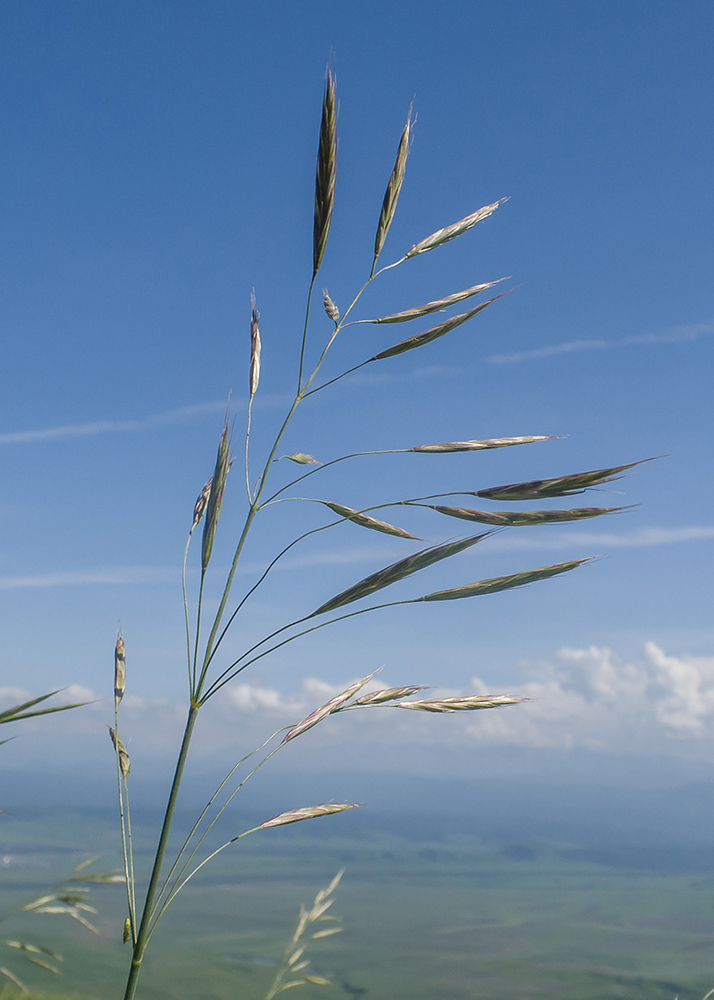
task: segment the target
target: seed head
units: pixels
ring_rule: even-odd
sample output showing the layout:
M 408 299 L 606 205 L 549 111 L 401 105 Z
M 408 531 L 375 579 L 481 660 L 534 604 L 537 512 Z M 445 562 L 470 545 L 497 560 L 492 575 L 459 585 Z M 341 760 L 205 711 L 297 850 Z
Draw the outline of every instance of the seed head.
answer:
M 508 279 L 503 278 L 476 285 L 438 300 L 431 301 L 422 306 L 413 308 L 378 318 L 369 322 L 375 324 L 388 324 L 406 322 L 437 312 L 442 311 L 449 307 L 492 287 L 502 281 Z
M 363 527 L 382 532 L 393 536 L 415 540 L 419 540 L 416 536 L 400 528 L 372 517 L 340 504 L 326 501 L 320 501 L 323 503 L 336 514 L 357 524 Z
M 323 291 L 323 303 L 325 311 L 328 317 L 336 324 L 338 323 L 340 315 L 339 309 L 331 298 L 326 287 Z
M 256 308 L 256 301 L 254 291 L 251 295 L 251 349 L 250 372 L 250 398 L 252 399 L 258 387 L 260 375 L 260 367 L 261 345 L 259 326 L 259 314 Z
M 125 646 L 123 638 L 120 632 L 116 641 L 114 661 L 115 663 L 114 686 L 115 705 L 118 706 L 123 698 L 126 684 L 126 669 Z
M 201 521 L 205 512 L 210 494 L 213 481 L 213 477 L 211 477 L 201 491 L 195 503 L 193 515 L 192 531 Z
M 496 301 L 508 293 L 503 293 L 482 303 L 469 311 L 455 316 L 421 333 L 403 340 L 385 350 L 380 352 L 368 360 L 373 361 L 386 359 L 425 345 L 445 335 L 472 318 Z
M 435 713 L 452 713 L 458 711 L 470 711 L 483 709 L 503 707 L 509 705 L 518 704 L 529 699 L 525 698 L 498 695 L 500 696 L 480 696 L 437 699 L 428 699 L 399 702 L 396 707 Z
M 373 273 L 395 213 L 399 196 L 404 178 L 410 147 L 412 120 L 412 106 L 410 105 L 406 124 L 402 132 L 393 168 L 384 197 L 375 239 Z
M 202 571 L 205 572 L 211 557 L 214 540 L 222 505 L 226 478 L 231 463 L 229 458 L 230 446 L 228 416 L 227 414 L 219 444 L 215 468 L 211 483 L 208 499 L 202 541 Z
M 405 256 L 410 258 L 433 249 L 459 236 L 479 223 L 492 214 L 499 206 L 509 199 L 503 198 L 495 203 L 485 206 L 454 224 L 438 230 L 425 239 L 411 247 Z
M 366 677 L 352 684 L 348 688 L 308 715 L 305 719 L 289 730 L 282 742 L 284 743 L 300 735 L 317 724 L 325 718 L 337 711 L 373 677 L 374 672 Z
M 291 455 L 281 456 L 297 464 L 306 465 L 318 465 L 321 463 L 311 455 L 303 453 L 295 453 Z
M 548 440 L 554 436 L 522 436 L 516 437 L 459 441 L 426 445 L 414 446 L 410 451 L 422 453 L 447 453 L 473 451 L 499 448 Z
M 436 546 L 422 550 L 404 559 L 400 560 L 369 576 L 331 599 L 313 612 L 313 616 L 331 611 L 350 603 L 359 600 L 443 559 L 453 556 L 481 541 L 490 533 L 486 532 L 469 538 Z
M 399 699 L 405 698 L 421 690 L 425 690 L 425 686 L 407 686 L 403 687 L 384 689 L 366 694 L 355 700 L 354 704 L 362 706 L 376 705 Z
M 127 778 L 131 771 L 131 764 L 129 755 L 121 739 L 115 732 L 113 728 L 109 727 L 110 738 L 118 755 L 120 770 L 123 778 Z
M 323 102 L 316 172 L 314 215 L 313 248 L 313 276 L 319 270 L 325 251 L 330 228 L 334 204 L 337 161 L 337 121 L 336 82 L 334 73 L 328 69 L 326 80 Z
M 340 803 L 342 804 L 321 804 L 309 807 L 304 807 L 288 811 L 278 815 L 262 823 L 259 828 L 269 828 L 333 814 L 360 806 L 356 804 Z

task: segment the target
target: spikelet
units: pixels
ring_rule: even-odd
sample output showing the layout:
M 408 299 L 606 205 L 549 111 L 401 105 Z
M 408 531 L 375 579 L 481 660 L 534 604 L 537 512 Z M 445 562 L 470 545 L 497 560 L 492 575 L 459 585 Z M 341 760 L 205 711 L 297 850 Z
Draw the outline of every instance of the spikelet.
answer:
M 336 82 L 334 73 L 328 69 L 323 100 L 316 173 L 313 240 L 313 277 L 318 272 L 324 256 L 330 228 L 334 204 L 337 161 L 337 142 L 336 129 L 337 125 Z
M 259 829 L 269 828 L 338 813 L 350 809 L 358 807 L 358 803 L 351 804 L 347 803 L 335 804 L 328 803 L 299 808 L 282 813 L 260 824 Z
M 509 512 L 503 511 L 487 512 L 465 508 L 436 505 L 432 505 L 432 509 L 442 514 L 474 522 L 487 524 L 495 527 L 502 526 L 507 527 L 528 526 L 549 523 L 560 523 L 581 520 L 621 511 L 628 508 L 623 507 L 611 508 L 579 508 L 564 510 L 541 510 L 521 512 Z
M 394 536 L 414 540 L 419 540 L 418 537 L 400 528 L 372 517 L 370 517 L 353 509 L 333 502 L 321 501 L 323 503 L 336 514 L 363 527 L 374 530 Z
M 191 531 L 193 531 L 203 518 L 208 502 L 213 481 L 213 477 L 211 477 L 202 489 L 195 503 Z
M 130 940 L 131 934 L 131 920 L 127 917 L 124 922 L 122 943 L 126 944 Z
M 250 399 L 252 399 L 258 387 L 260 374 L 261 341 L 259 327 L 259 314 L 256 307 L 256 301 L 254 291 L 251 294 L 251 347 L 250 370 Z
M 336 324 L 339 322 L 340 314 L 339 309 L 329 295 L 327 288 L 323 288 L 323 303 L 324 309 L 328 317 Z
M 490 533 L 486 532 L 463 540 L 452 542 L 422 550 L 408 557 L 388 566 L 364 579 L 328 601 L 314 612 L 312 616 L 331 611 L 370 595 L 422 569 L 450 556 L 455 555 L 480 541 Z
M 425 686 L 407 686 L 403 687 L 384 689 L 366 694 L 355 700 L 353 704 L 363 706 L 383 704 L 387 702 L 405 698 L 421 690 L 425 690 Z
M 556 478 L 532 481 L 491 488 L 475 492 L 472 495 L 487 499 L 511 501 L 533 500 L 545 497 L 562 497 L 582 493 L 587 489 L 613 481 L 623 477 L 616 475 L 653 459 L 647 459 L 621 466 L 568 475 Z
M 280 456 L 297 464 L 306 465 L 318 465 L 321 463 L 311 455 L 304 453 L 295 453 L 290 455 Z
M 456 316 L 421 333 L 401 341 L 367 360 L 370 362 L 390 358 L 427 344 L 447 334 L 462 324 L 468 321 L 507 293 L 502 293 L 470 310 Z
M 126 684 L 126 669 L 125 646 L 122 634 L 120 632 L 116 641 L 114 659 L 115 666 L 114 677 L 114 687 L 115 705 L 118 706 L 123 698 Z
M 433 249 L 461 235 L 488 217 L 502 204 L 509 198 L 503 198 L 498 201 L 480 209 L 456 223 L 438 230 L 425 239 L 411 247 L 405 256 L 410 258 Z
M 131 771 L 131 764 L 129 755 L 120 737 L 117 736 L 113 728 L 109 727 L 110 738 L 114 747 L 118 754 L 121 773 L 124 778 L 128 777 Z
M 532 570 L 500 577 L 487 579 L 447 590 L 432 593 L 416 599 L 415 603 L 422 601 L 426 602 L 452 600 L 500 592 L 505 590 L 523 586 L 567 572 L 592 561 L 592 557 L 542 567 Z
M 553 439 L 554 436 L 521 436 L 490 439 L 459 441 L 418 446 L 412 447 L 410 451 L 420 453 L 445 453 L 462 452 L 493 449 L 537 442 Z
M 373 677 L 373 673 L 355 683 L 308 715 L 305 719 L 289 730 L 281 742 L 285 743 L 301 734 L 316 725 L 325 718 L 337 711 Z
M 412 124 L 412 113 L 413 105 L 410 105 L 406 124 L 402 132 L 392 172 L 385 193 L 375 238 L 374 259 L 372 269 L 373 273 L 395 213 L 399 196 L 404 178 L 409 153 Z
M 504 707 L 510 705 L 519 704 L 530 699 L 524 698 L 498 695 L 500 696 L 473 696 L 438 699 L 427 699 L 399 702 L 396 707 L 400 708 L 437 713 L 453 713 L 459 711 L 468 711 Z
M 431 301 L 425 305 L 368 321 L 373 324 L 387 324 L 407 322 L 445 309 L 494 286 L 502 281 L 508 279 L 504 277 L 490 282 L 478 284 L 469 288 L 438 300 Z
M 222 505 L 226 478 L 230 465 L 229 455 L 230 445 L 228 426 L 228 414 L 226 417 L 218 448 L 215 470 L 212 479 L 206 509 L 206 519 L 204 525 L 202 541 L 202 571 L 205 572 L 211 557 L 216 531 Z

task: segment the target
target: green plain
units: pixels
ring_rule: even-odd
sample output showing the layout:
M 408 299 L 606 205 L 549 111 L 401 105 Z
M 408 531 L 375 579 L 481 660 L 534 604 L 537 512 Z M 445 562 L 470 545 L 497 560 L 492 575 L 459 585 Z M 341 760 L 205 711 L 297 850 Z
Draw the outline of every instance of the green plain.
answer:
M 576 1000 L 699 1000 L 714 984 L 714 878 L 710 860 L 669 852 L 669 864 L 651 862 L 628 850 L 590 850 L 571 845 L 483 844 L 475 836 L 459 835 L 428 843 L 382 830 L 352 840 L 343 822 L 340 831 L 311 836 L 309 829 L 273 830 L 224 856 L 177 899 L 151 943 L 138 995 L 146 1000 L 262 1000 L 300 909 L 342 867 L 346 869 L 333 911 L 343 918 L 343 933 L 311 943 L 312 971 L 331 979 L 333 986 L 299 986 L 294 997 L 408 1000 L 518 1000 L 533 997 Z M 0 927 L 0 939 L 22 939 L 46 945 L 64 955 L 61 978 L 23 962 L 17 952 L 0 944 L 0 964 L 11 968 L 32 989 L 52 995 L 109 1000 L 119 999 L 129 953 L 121 944 L 124 904 L 122 886 L 98 886 L 94 892 L 101 938 L 57 916 L 12 918 Z M 117 865 L 116 837 L 105 821 L 74 817 L 3 824 L 0 851 L 0 880 L 4 908 L 40 892 L 92 852 L 104 854 L 96 868 Z M 139 825 L 140 866 L 147 859 L 152 833 Z M 1 1000 L 20 994 L 9 983 Z

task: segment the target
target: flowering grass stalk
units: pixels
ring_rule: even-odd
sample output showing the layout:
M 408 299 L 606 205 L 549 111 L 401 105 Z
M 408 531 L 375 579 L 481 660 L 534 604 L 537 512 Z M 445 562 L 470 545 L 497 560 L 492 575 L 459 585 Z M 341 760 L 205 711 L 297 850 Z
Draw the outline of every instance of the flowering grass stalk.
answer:
M 418 306 L 372 320 L 350 318 L 371 283 L 390 270 L 459 237 L 491 217 L 507 199 L 499 199 L 419 241 L 396 260 L 377 270 L 404 181 L 412 133 L 412 108 L 402 132 L 377 225 L 373 256 L 364 283 L 342 312 L 325 288 L 321 304 L 332 328 L 311 370 L 309 364 L 312 328 L 310 311 L 316 279 L 327 249 L 336 192 L 337 160 L 337 105 L 335 76 L 327 73 L 322 109 L 315 184 L 312 269 L 301 339 L 296 337 L 297 387 L 288 412 L 255 480 L 250 477 L 251 406 L 259 391 L 261 339 L 255 296 L 251 297 L 248 417 L 245 440 L 246 513 L 218 605 L 207 632 L 203 620 L 204 583 L 210 568 L 231 462 L 231 421 L 228 413 L 220 436 L 214 471 L 195 504 L 184 557 L 183 576 L 189 706 L 185 727 L 146 893 L 140 911 L 137 906 L 129 817 L 129 757 L 119 737 L 119 707 L 127 679 L 123 638 L 115 651 L 115 724 L 111 733 L 116 755 L 128 907 L 126 938 L 132 942 L 132 957 L 124 998 L 134 1000 L 145 952 L 157 923 L 186 884 L 219 853 L 246 836 L 280 826 L 352 810 L 356 803 L 328 803 L 292 808 L 226 840 L 220 847 L 198 860 L 207 836 L 236 794 L 266 762 L 308 730 L 340 712 L 392 708 L 441 714 L 506 708 L 524 700 L 506 695 L 453 698 L 414 698 L 422 684 L 360 693 L 374 675 L 361 679 L 298 722 L 275 734 L 236 763 L 209 799 L 175 858 L 167 858 L 167 845 L 192 737 L 202 707 L 253 662 L 307 634 L 354 616 L 409 603 L 449 601 L 502 592 L 570 572 L 590 560 L 576 559 L 406 598 L 365 606 L 366 598 L 488 539 L 492 531 L 420 549 L 372 574 L 328 600 L 312 603 L 303 616 L 275 628 L 228 664 L 218 663 L 229 631 L 248 600 L 288 551 L 312 535 L 348 521 L 360 528 L 400 538 L 408 544 L 419 539 L 408 531 L 370 515 L 382 507 L 422 507 L 443 516 L 486 523 L 496 529 L 578 520 L 614 513 L 621 508 L 581 508 L 561 511 L 489 512 L 426 503 L 439 498 L 471 495 L 502 502 L 569 496 L 610 481 L 635 464 L 482 490 L 471 489 L 378 503 L 363 511 L 326 497 L 285 496 L 292 487 L 340 462 L 381 454 L 470 454 L 484 450 L 533 444 L 550 439 L 546 434 L 427 444 L 342 455 L 322 463 L 306 451 L 279 456 L 280 445 L 300 404 L 363 365 L 381 363 L 425 347 L 466 325 L 507 293 L 503 293 L 384 348 L 358 365 L 323 383 L 318 380 L 325 359 L 343 330 L 366 322 L 389 328 L 391 324 L 417 321 L 433 313 L 442 312 L 506 279 L 489 280 Z M 299 535 L 278 553 L 269 555 L 256 581 L 231 608 L 236 571 L 255 518 L 268 515 L 273 504 L 317 502 L 338 518 Z M 186 589 L 186 569 L 192 535 L 203 521 L 198 601 L 192 617 Z M 293 946 L 269 996 L 296 984 L 285 979 L 303 968 Z M 303 911 L 295 944 L 336 885 L 336 879 L 311 911 Z M 283 460 L 307 470 L 285 483 Z M 251 759 L 254 766 L 241 778 L 239 769 Z M 333 617 L 332 613 L 355 603 L 358 607 Z

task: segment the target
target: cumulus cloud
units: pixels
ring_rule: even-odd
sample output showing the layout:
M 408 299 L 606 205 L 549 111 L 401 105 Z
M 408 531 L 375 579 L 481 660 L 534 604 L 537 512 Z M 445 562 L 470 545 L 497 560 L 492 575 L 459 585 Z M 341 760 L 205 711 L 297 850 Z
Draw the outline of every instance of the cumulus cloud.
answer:
M 530 699 L 522 705 L 441 719 L 394 710 L 379 709 L 356 712 L 321 725 L 320 743 L 340 743 L 358 730 L 360 738 L 383 743 L 468 744 L 570 749 L 578 747 L 594 750 L 666 753 L 707 748 L 714 737 L 714 657 L 671 656 L 653 642 L 646 642 L 641 657 L 634 662 L 623 661 L 608 648 L 561 649 L 553 660 L 529 666 L 530 679 L 516 685 L 488 683 L 476 676 L 465 690 L 432 689 L 431 695 L 452 696 L 471 694 L 511 694 Z M 336 686 L 315 678 L 308 678 L 297 693 L 284 693 L 274 688 L 240 683 L 230 687 L 222 709 L 226 722 L 232 713 L 284 723 L 296 721 L 345 687 L 350 679 Z M 368 689 L 390 685 L 388 679 L 371 680 Z
M 532 700 L 519 708 L 517 716 L 512 711 L 484 714 L 469 724 L 469 735 L 479 742 L 526 746 L 571 748 L 576 747 L 663 752 L 663 744 L 710 741 L 714 736 L 714 657 L 669 656 L 653 642 L 646 642 L 641 660 L 636 663 L 623 662 L 608 648 L 562 649 L 553 662 L 540 665 L 533 680 L 508 691 Z M 476 677 L 472 682 L 475 692 L 486 692 L 484 682 Z
M 562 648 L 551 661 L 524 665 L 525 677 L 515 684 L 494 683 L 475 676 L 464 689 L 433 688 L 428 696 L 451 696 L 475 694 L 510 694 L 529 699 L 522 704 L 498 709 L 443 716 L 385 708 L 366 709 L 339 714 L 320 723 L 301 739 L 301 746 L 318 753 L 322 765 L 333 767 L 353 758 L 358 749 L 380 761 L 422 750 L 514 747 L 550 750 L 580 749 L 598 752 L 709 760 L 714 746 L 714 657 L 672 656 L 652 641 L 646 643 L 641 656 L 630 663 L 606 647 Z M 296 723 L 355 680 L 346 676 L 337 685 L 312 676 L 291 692 L 259 683 L 234 682 L 209 706 L 197 736 L 197 750 L 203 754 L 260 744 L 271 734 Z M 166 698 L 144 698 L 127 694 L 120 709 L 122 738 L 142 755 L 151 750 L 173 753 L 186 717 L 186 705 Z M 108 698 L 87 708 L 21 724 L 35 730 L 34 738 L 64 733 L 75 738 L 94 734 L 103 741 L 106 735 L 104 723 L 111 720 L 114 708 Z M 96 701 L 92 690 L 73 685 L 63 693 L 63 700 Z M 364 691 L 422 679 L 379 676 L 369 682 Z M 0 706 L 33 696 L 18 688 L 1 688 Z

